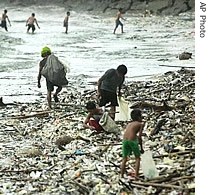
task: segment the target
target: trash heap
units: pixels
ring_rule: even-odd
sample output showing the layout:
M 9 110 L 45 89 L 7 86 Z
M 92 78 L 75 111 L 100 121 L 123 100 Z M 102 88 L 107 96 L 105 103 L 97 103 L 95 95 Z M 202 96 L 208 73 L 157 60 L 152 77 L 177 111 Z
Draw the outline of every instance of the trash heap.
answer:
M 127 163 L 126 172 L 128 177 L 124 178 L 120 178 L 120 170 L 122 157 L 121 144 L 123 133 L 126 126 L 129 121 L 115 121 L 121 131 L 117 134 L 106 132 L 98 133 L 83 127 L 83 122 L 87 114 L 85 107 L 85 102 L 96 99 L 96 90 L 87 90 L 80 92 L 75 89 L 71 86 L 67 92 L 61 94 L 61 103 L 56 103 L 51 111 L 46 110 L 46 99 L 32 103 L 14 103 L 10 105 L 1 104 L 0 111 L 0 123 L 1 127 L 0 132 L 0 194 L 93 194 L 91 195 L 119 194 L 195 194 L 195 74 L 194 70 L 182 68 L 180 70 L 172 72 L 168 72 L 149 81 L 130 82 L 126 83 L 123 89 L 123 96 L 128 103 L 131 109 L 137 108 L 141 109 L 146 122 L 143 135 L 143 142 L 144 150 L 151 152 L 158 174 L 156 177 L 146 177 L 141 168 L 140 169 L 138 180 L 130 180 L 129 177 L 133 175 L 135 164 L 135 157 L 131 155 Z

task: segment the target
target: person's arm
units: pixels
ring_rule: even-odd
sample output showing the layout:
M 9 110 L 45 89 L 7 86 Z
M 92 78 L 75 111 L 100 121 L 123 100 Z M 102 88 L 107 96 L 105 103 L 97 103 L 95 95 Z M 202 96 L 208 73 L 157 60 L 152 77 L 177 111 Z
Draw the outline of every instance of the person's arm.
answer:
M 8 16 L 7 15 L 7 19 L 11 27 L 11 24 Z
M 145 153 L 144 152 L 142 141 L 142 133 L 145 123 L 143 122 L 141 122 L 139 130 L 139 138 L 138 136 L 139 140 L 139 144 L 141 148 L 141 153 Z
M 122 83 L 118 88 L 118 95 L 120 98 L 122 94 L 121 93 Z
M 127 20 L 121 16 L 121 18 L 125 21 Z
M 28 25 L 29 17 L 26 22 L 26 27 Z
M 39 65 L 39 71 L 37 79 L 38 79 L 38 88 L 41 88 L 41 82 L 40 84 L 41 76 L 41 72 L 43 67 L 41 66 L 41 62 Z
M 35 18 L 35 22 L 38 28 L 40 29 L 40 28 L 36 19 Z
M 103 80 L 102 76 L 98 81 L 97 86 L 98 84 L 97 94 L 98 98 L 101 96 L 100 91 L 101 85 Z
M 88 125 L 90 119 L 92 115 L 89 113 L 88 114 L 83 124 L 84 127 L 87 128 L 94 130 L 95 128 L 95 127 Z
M 118 95 L 120 98 L 122 94 L 121 93 L 122 86 L 124 82 L 125 78 L 124 76 L 123 79 L 119 86 L 118 87 Z

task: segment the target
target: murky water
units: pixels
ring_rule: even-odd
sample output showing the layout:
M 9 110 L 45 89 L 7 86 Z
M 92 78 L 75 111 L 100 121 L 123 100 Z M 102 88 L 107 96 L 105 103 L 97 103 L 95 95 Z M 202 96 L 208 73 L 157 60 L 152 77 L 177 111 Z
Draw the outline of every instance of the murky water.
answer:
M 4 29 L 0 29 L 0 59 L 1 63 L 0 70 L 0 97 L 3 97 L 5 102 L 17 101 L 20 102 L 25 102 L 33 101 L 38 98 L 39 91 L 46 95 L 45 79 L 42 79 L 42 89 L 37 89 L 37 82 L 38 64 L 41 59 L 40 52 L 43 46 L 49 46 L 53 52 L 69 65 L 70 69 L 68 76 L 69 80 L 72 84 L 66 90 L 70 89 L 78 86 L 82 88 L 88 83 L 96 82 L 101 75 L 109 68 L 115 68 L 120 64 L 125 64 L 128 68 L 128 73 L 125 81 L 139 80 L 143 80 L 168 71 L 180 69 L 175 67 L 167 67 L 167 65 L 172 66 L 176 66 L 195 67 L 195 43 L 194 30 L 195 24 L 194 17 L 194 13 L 190 13 L 184 14 L 178 17 L 171 16 L 159 17 L 144 17 L 139 13 L 127 13 L 123 15 L 127 20 L 123 21 L 125 33 L 121 34 L 120 28 L 117 29 L 116 34 L 113 34 L 115 13 L 78 13 L 71 10 L 69 33 L 65 35 L 63 25 L 63 20 L 66 14 L 66 9 L 58 7 L 37 7 L 33 8 L 8 8 L 8 15 L 11 21 L 12 26 L 5 33 Z M 36 28 L 36 34 L 27 34 L 25 25 L 26 21 L 33 11 L 35 12 L 40 28 Z M 184 51 L 193 52 L 193 59 L 181 61 L 176 56 Z M 94 89 L 96 86 L 88 85 Z

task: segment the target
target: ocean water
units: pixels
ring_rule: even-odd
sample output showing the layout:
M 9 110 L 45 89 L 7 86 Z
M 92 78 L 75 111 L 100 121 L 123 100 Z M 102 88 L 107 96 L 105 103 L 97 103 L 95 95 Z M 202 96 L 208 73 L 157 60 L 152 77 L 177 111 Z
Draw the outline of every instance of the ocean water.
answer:
M 194 33 L 195 27 L 195 13 L 186 13 L 179 16 L 159 16 L 143 17 L 142 13 L 133 13 L 129 12 L 122 15 L 127 21 L 123 21 L 125 33 L 121 34 L 120 26 L 113 35 L 115 12 L 104 13 L 100 12 L 79 12 L 71 11 L 69 26 L 69 33 L 65 35 L 65 29 L 63 26 L 63 20 L 66 14 L 65 8 L 54 6 L 37 7 L 7 7 L 9 17 L 12 25 L 8 27 L 8 33 L 0 27 L 0 97 L 3 97 L 4 102 L 30 102 L 40 98 L 40 93 L 46 94 L 45 80 L 42 77 L 42 89 L 37 88 L 37 78 L 39 63 L 41 59 L 40 52 L 43 46 L 49 46 L 54 53 L 64 61 L 69 68 L 69 72 L 67 74 L 70 84 L 65 90 L 70 90 L 75 88 L 83 90 L 87 88 L 96 89 L 96 83 L 99 77 L 109 68 L 115 68 L 121 64 L 125 64 L 128 68 L 128 73 L 126 76 L 126 82 L 131 81 L 144 80 L 153 78 L 157 75 L 170 71 L 178 70 L 181 66 L 186 67 L 195 67 L 195 37 Z M 36 28 L 35 34 L 27 33 L 26 21 L 33 11 L 35 13 L 40 29 Z M 191 60 L 179 60 L 176 56 L 185 51 L 193 53 Z

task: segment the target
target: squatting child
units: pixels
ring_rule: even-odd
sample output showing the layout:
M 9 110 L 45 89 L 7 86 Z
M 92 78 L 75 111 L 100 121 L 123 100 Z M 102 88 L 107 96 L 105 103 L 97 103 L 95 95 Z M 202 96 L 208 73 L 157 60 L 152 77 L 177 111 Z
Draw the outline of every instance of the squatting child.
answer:
M 90 101 L 86 103 L 86 108 L 88 112 L 88 113 L 85 120 L 84 121 L 83 126 L 86 128 L 90 128 L 88 129 L 99 131 L 103 130 L 102 126 L 99 123 L 100 120 L 102 116 L 105 111 L 105 107 L 97 107 L 95 102 L 91 101 Z

